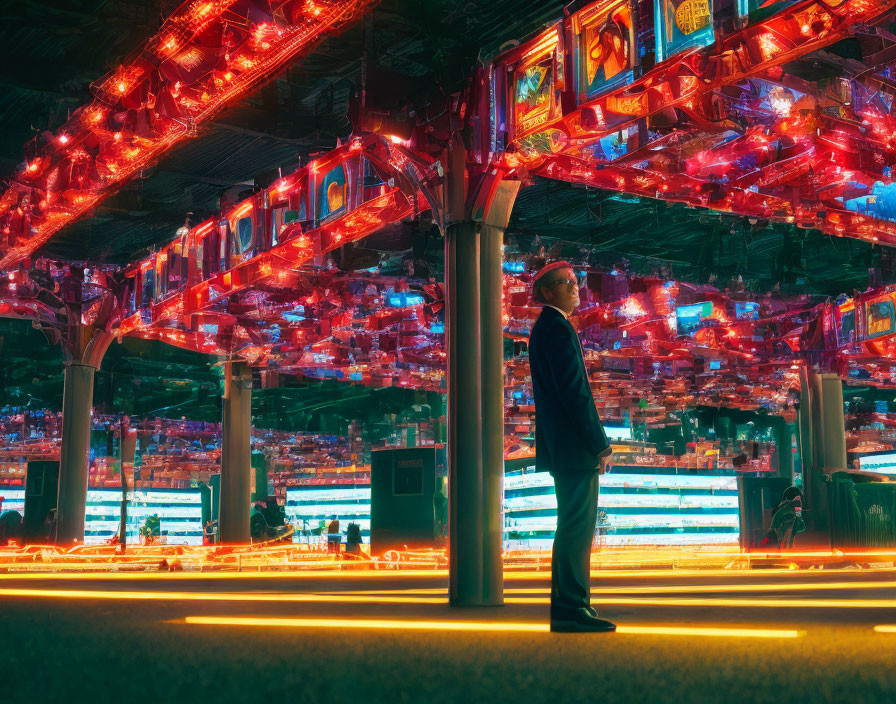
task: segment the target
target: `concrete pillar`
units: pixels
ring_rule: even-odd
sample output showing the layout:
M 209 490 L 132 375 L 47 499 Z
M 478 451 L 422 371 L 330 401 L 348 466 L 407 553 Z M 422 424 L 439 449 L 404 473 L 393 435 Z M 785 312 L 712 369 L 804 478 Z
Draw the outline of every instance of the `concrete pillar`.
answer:
M 222 426 L 221 477 L 219 497 L 219 534 L 221 543 L 248 543 L 250 539 L 250 449 L 252 381 L 250 369 L 245 362 L 228 362 L 225 366 L 225 389 L 223 403 Z
M 782 420 L 781 423 L 775 426 L 775 438 L 778 476 L 786 478 L 793 483 L 794 465 L 794 461 L 792 447 L 792 436 L 795 429 L 794 424 L 787 423 Z
M 480 306 L 482 370 L 483 512 L 484 519 L 483 548 L 483 604 L 503 604 L 503 512 L 504 482 L 504 344 L 502 315 L 503 283 L 503 237 L 520 185 L 519 181 L 500 181 L 492 192 L 491 200 L 483 214 L 480 245 L 480 280 L 481 302 Z
M 500 172 L 473 173 L 468 170 L 464 142 L 457 134 L 446 154 L 445 246 L 447 386 L 447 454 L 449 473 L 449 601 L 452 606 L 503 605 L 503 434 L 504 412 L 502 305 L 502 252 L 503 236 L 520 183 L 503 181 Z
M 484 544 L 482 426 L 482 365 L 480 331 L 480 237 L 477 225 L 470 220 L 448 224 L 446 235 L 446 329 L 448 407 L 449 545 L 449 582 L 450 604 L 459 606 L 483 604 L 483 548 Z
M 94 366 L 69 362 L 65 366 L 64 383 L 61 455 L 57 504 L 58 517 L 57 530 L 57 544 L 70 545 L 84 541 L 86 504 L 94 374 L 96 370 Z
M 846 468 L 846 446 L 842 383 L 839 375 L 832 373 L 807 372 L 804 384 L 809 396 L 809 412 L 806 415 L 801 401 L 801 431 L 804 493 L 806 498 L 807 522 L 814 531 L 825 532 L 828 526 L 829 511 L 827 475 L 833 471 Z
M 845 431 L 844 404 L 843 397 L 842 382 L 838 374 L 832 373 L 819 374 L 822 400 L 823 428 L 823 435 L 821 444 L 823 448 L 823 467 L 829 471 L 846 469 L 847 461 Z
M 813 450 L 811 416 L 811 393 L 808 372 L 805 366 L 802 366 L 799 373 L 800 383 L 800 404 L 798 413 L 799 441 L 801 468 L 804 483 L 808 478 L 812 466 Z
M 482 370 L 483 514 L 483 602 L 490 604 L 503 604 L 503 490 L 504 468 L 504 371 L 502 321 L 502 261 L 503 229 L 484 224 L 481 229 L 480 258 L 481 286 L 481 344 Z

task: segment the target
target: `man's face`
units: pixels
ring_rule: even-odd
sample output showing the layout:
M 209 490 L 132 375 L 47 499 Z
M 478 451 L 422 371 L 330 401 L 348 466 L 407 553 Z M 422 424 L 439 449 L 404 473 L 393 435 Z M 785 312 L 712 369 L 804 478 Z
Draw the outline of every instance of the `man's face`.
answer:
M 571 314 L 579 304 L 579 292 L 576 277 L 572 269 L 568 268 L 561 268 L 547 274 L 550 278 L 544 289 L 544 296 L 549 304 L 561 309 L 567 314 Z

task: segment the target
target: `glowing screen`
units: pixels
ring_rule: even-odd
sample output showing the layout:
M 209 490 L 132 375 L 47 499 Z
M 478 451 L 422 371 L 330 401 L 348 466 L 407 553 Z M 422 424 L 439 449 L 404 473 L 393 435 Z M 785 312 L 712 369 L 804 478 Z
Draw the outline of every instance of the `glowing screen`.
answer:
M 865 307 L 867 330 L 869 338 L 875 338 L 891 334 L 896 326 L 896 313 L 894 313 L 894 303 L 891 297 L 886 296 L 865 303 Z
M 594 5 L 581 13 L 576 20 L 581 23 L 580 44 L 580 85 L 586 98 L 590 98 L 609 88 L 628 82 L 632 77 L 632 69 L 634 65 L 634 32 L 630 2 L 621 2 L 617 1 Z
M 884 453 L 882 454 L 872 454 L 859 457 L 859 469 L 862 471 L 874 472 L 884 474 L 896 475 L 896 453 Z
M 657 60 L 661 61 L 687 49 L 708 46 L 715 41 L 712 19 L 713 8 L 711 0 L 654 0 L 656 24 L 656 50 Z
M 344 167 L 340 164 L 325 174 L 321 180 L 319 188 L 318 205 L 319 218 L 323 220 L 342 211 L 345 205 L 346 185 L 346 176 Z
M 713 312 L 713 305 L 710 301 L 677 307 L 676 312 L 678 333 L 683 334 L 689 334 L 698 328 L 703 321 L 711 316 Z

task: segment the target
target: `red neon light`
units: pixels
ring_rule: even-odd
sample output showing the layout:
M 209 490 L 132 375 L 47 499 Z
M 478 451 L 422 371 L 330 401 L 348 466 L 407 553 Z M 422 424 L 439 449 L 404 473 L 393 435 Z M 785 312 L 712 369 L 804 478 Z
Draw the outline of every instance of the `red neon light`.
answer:
M 50 239 L 55 232 L 93 209 L 100 202 L 226 106 L 252 90 L 311 46 L 322 35 L 350 21 L 374 4 L 377 0 L 282 0 L 271 2 L 271 16 L 264 17 L 259 5 L 228 0 L 190 0 L 181 5 L 130 60 L 93 85 L 94 101 L 76 110 L 51 143 L 40 145 L 35 156 L 31 157 L 0 194 L 0 227 L 6 236 L 0 243 L 0 268 L 10 267 Z

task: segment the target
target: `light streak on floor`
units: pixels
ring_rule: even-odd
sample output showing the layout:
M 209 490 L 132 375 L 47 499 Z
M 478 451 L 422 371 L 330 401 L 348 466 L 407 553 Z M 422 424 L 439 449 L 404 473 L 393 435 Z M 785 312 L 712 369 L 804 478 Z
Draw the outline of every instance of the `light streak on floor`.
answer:
M 540 623 L 429 621 L 302 618 L 203 616 L 189 616 L 181 620 L 168 621 L 171 623 L 183 623 L 189 625 L 243 626 L 256 627 L 363 629 L 467 631 L 480 632 L 517 632 L 550 633 L 549 625 Z M 665 635 L 699 637 L 776 638 L 795 638 L 805 635 L 805 631 L 778 629 L 725 628 L 656 626 L 636 626 L 618 625 L 616 634 L 647 635 Z
M 0 597 L 113 600 L 128 600 L 147 601 L 151 600 L 229 602 L 310 603 L 357 603 L 446 604 L 448 599 L 389 595 L 376 596 L 331 594 L 281 594 L 183 592 L 27 589 L 0 589 Z M 775 599 L 705 598 L 597 597 L 591 599 L 592 605 L 667 606 L 705 606 L 777 608 L 832 608 L 836 609 L 871 608 L 883 608 L 896 609 L 896 602 L 892 599 Z M 511 604 L 545 605 L 550 603 L 550 597 L 507 597 L 504 603 Z
M 157 600 L 178 601 L 264 602 L 287 603 L 318 602 L 333 603 L 388 603 L 411 604 L 432 604 L 447 603 L 447 598 L 442 599 L 407 596 L 385 595 L 376 597 L 351 595 L 303 593 L 299 594 L 281 594 L 233 592 L 133 591 L 32 589 L 0 589 L 0 597 L 17 597 L 73 599 L 121 600 L 153 601 Z
M 896 625 L 875 625 L 873 631 L 881 633 L 896 633 Z
M 744 584 L 707 584 L 653 585 L 634 587 L 606 587 L 592 588 L 592 595 L 611 594 L 642 594 L 646 592 L 660 593 L 733 592 L 800 591 L 869 589 L 896 589 L 896 581 L 872 581 L 866 582 L 854 581 L 852 582 L 819 582 Z M 447 595 L 447 588 L 435 589 L 354 590 L 340 592 L 345 594 L 369 595 L 374 594 Z M 537 594 L 550 593 L 550 588 L 504 588 L 504 595 L 523 594 Z
M 828 609 L 879 608 L 896 609 L 896 599 L 774 599 L 769 598 L 755 599 L 725 598 L 666 598 L 592 597 L 591 605 L 663 606 L 736 607 L 779 608 L 823 608 Z M 550 604 L 550 597 L 507 597 L 504 602 L 508 604 Z
M 54 571 L 50 572 L 30 571 L 16 571 L 0 572 L 0 581 L 49 580 L 120 580 L 124 581 L 159 580 L 265 580 L 300 579 L 304 580 L 325 579 L 373 579 L 448 578 L 448 570 L 392 569 L 368 569 L 312 570 L 173 572 L 157 571 L 153 567 L 143 571 Z M 896 577 L 896 568 L 850 568 L 826 570 L 796 570 L 783 568 L 755 570 L 741 569 L 691 569 L 591 570 L 591 577 L 598 580 L 603 579 L 631 578 L 640 579 L 703 577 L 760 578 L 785 575 L 797 578 L 810 578 L 825 576 L 892 574 Z M 527 581 L 551 581 L 550 570 L 504 572 L 504 582 Z M 19 564 L 14 567 L 21 570 L 24 566 Z
M 156 570 L 169 567 L 164 561 L 176 561 L 185 573 L 216 571 L 241 574 L 246 570 L 262 572 L 283 572 L 292 576 L 305 573 L 312 577 L 324 572 L 350 571 L 353 575 L 408 572 L 446 577 L 447 552 L 443 550 L 419 550 L 402 553 L 398 559 L 368 558 L 357 561 L 347 561 L 312 550 L 306 544 L 270 544 L 222 546 L 132 546 L 125 555 L 117 554 L 112 546 L 77 546 L 67 550 L 54 546 L 28 546 L 24 548 L 0 549 L 0 576 L 5 572 L 38 571 L 68 573 L 72 571 L 108 573 L 119 570 Z M 592 574 L 614 572 L 618 575 L 636 576 L 640 571 L 663 570 L 676 576 L 702 572 L 730 573 L 736 571 L 748 571 L 754 566 L 769 566 L 774 569 L 762 571 L 782 573 L 798 570 L 797 561 L 810 568 L 850 563 L 864 563 L 868 568 L 895 567 L 896 550 L 805 550 L 789 552 L 743 552 L 735 546 L 705 550 L 656 546 L 649 549 L 624 546 L 616 548 L 603 548 L 592 553 Z M 542 579 L 550 579 L 550 550 L 533 551 L 508 551 L 504 553 L 504 568 L 508 579 L 529 579 L 534 571 Z M 675 569 L 680 564 L 686 569 Z

